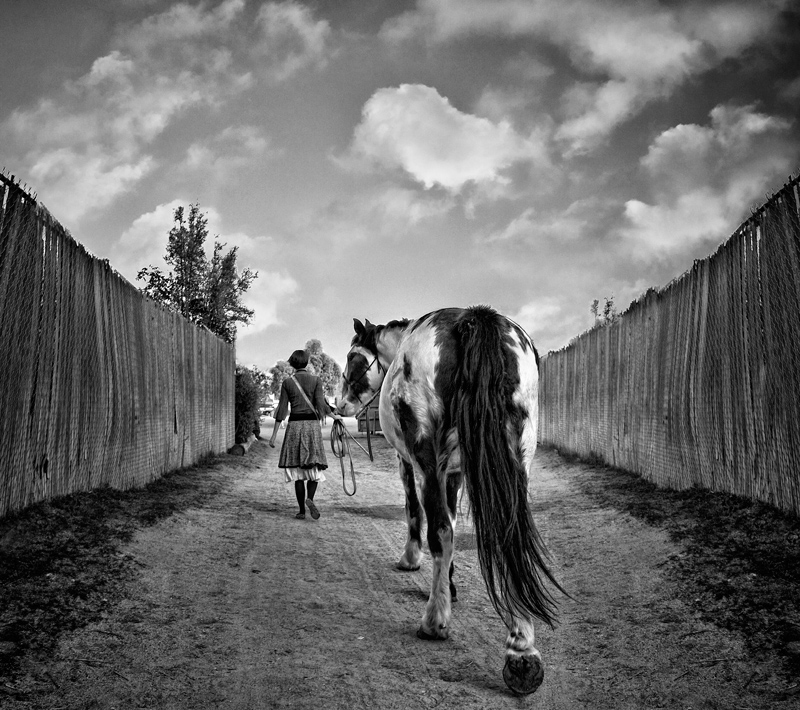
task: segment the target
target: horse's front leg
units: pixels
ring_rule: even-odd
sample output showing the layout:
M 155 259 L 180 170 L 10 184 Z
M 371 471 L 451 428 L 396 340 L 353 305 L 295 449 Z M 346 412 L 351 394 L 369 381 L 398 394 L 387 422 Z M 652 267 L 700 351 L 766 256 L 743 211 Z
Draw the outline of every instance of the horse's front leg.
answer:
M 421 545 L 421 523 L 422 509 L 417 494 L 413 468 L 412 464 L 406 461 L 398 455 L 400 476 L 405 490 L 405 511 L 408 530 L 408 534 L 404 552 L 396 566 L 399 570 L 412 571 L 419 569 L 422 556 Z
M 513 691 L 520 694 L 531 694 L 541 685 L 544 675 L 544 667 L 541 654 L 534 646 L 535 635 L 533 623 L 527 619 L 513 618 L 508 623 L 509 633 L 506 643 L 505 663 L 503 671 L 503 677 L 508 687 Z
M 427 531 L 427 541 L 432 560 L 432 574 L 431 591 L 421 625 L 417 632 L 418 637 L 427 640 L 443 640 L 449 637 L 449 624 L 451 613 L 451 597 L 454 548 L 454 519 L 450 516 L 447 505 L 447 497 L 442 485 L 437 481 L 426 482 L 424 493 L 424 506 L 428 524 Z

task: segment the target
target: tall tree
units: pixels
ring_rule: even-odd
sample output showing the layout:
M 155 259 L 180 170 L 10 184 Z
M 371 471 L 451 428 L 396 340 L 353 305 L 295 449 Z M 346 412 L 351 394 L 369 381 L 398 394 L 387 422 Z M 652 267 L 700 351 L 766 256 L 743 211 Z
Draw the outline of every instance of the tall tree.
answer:
M 320 375 L 322 367 L 322 355 L 324 354 L 321 341 L 317 339 L 310 339 L 305 345 L 305 350 L 309 355 L 309 364 L 308 368 L 313 374 Z
M 236 323 L 240 322 L 246 324 L 252 319 L 253 311 L 245 307 L 241 298 L 257 275 L 246 267 L 240 275 L 236 268 L 237 247 L 233 247 L 226 254 L 221 253 L 225 245 L 215 242 L 211 264 L 207 274 L 204 292 L 204 302 L 205 310 L 204 325 L 222 337 L 228 342 L 234 342 L 236 335 Z
M 271 380 L 269 385 L 270 391 L 274 396 L 279 397 L 283 381 L 292 375 L 294 370 L 288 363 L 287 361 L 279 360 L 270 370 Z
M 317 339 L 310 339 L 305 346 L 305 350 L 309 352 L 309 362 L 314 372 L 320 379 L 323 386 L 323 390 L 326 395 L 334 395 L 342 374 L 341 368 L 335 360 L 324 352 L 321 342 Z
M 142 292 L 176 310 L 185 317 L 204 326 L 228 342 L 235 341 L 237 323 L 248 324 L 254 312 L 244 306 L 241 299 L 258 274 L 246 268 L 239 274 L 236 267 L 236 247 L 223 254 L 224 245 L 215 240 L 211 262 L 205 256 L 205 242 L 208 236 L 207 219 L 196 204 L 192 204 L 187 215 L 182 206 L 175 209 L 173 226 L 169 233 L 165 261 L 171 269 L 166 273 L 156 266 L 148 266 L 139 271 L 137 279 L 145 282 Z
M 194 319 L 203 314 L 203 288 L 208 268 L 204 250 L 205 241 L 208 235 L 207 220 L 199 210 L 199 205 L 195 204 L 190 206 L 187 222 L 183 207 L 178 207 L 174 214 L 174 225 L 169 234 L 165 261 L 172 269 L 173 278 L 174 304 L 185 317 Z
M 328 355 L 323 351 L 321 342 L 317 339 L 311 339 L 306 343 L 305 350 L 309 355 L 309 361 L 308 370 L 319 377 L 322 384 L 324 395 L 335 395 L 342 373 L 340 366 Z M 269 391 L 276 396 L 279 396 L 283 381 L 293 374 L 294 370 L 287 362 L 280 360 L 270 369 L 269 374 L 272 378 L 269 387 Z

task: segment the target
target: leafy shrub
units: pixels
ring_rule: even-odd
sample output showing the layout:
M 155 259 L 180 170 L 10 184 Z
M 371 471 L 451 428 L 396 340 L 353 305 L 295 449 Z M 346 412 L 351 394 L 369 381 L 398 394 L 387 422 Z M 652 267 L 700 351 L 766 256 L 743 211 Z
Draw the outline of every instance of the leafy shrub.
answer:
M 244 443 L 252 433 L 260 436 L 259 404 L 260 400 L 260 388 L 253 375 L 249 369 L 237 365 L 235 381 L 235 443 Z

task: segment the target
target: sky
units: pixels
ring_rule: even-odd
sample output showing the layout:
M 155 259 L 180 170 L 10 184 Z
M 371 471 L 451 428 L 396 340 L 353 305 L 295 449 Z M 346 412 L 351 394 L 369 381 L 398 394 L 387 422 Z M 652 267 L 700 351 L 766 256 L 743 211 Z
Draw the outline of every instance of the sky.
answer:
M 438 308 L 488 304 L 528 330 L 541 353 L 561 348 L 594 324 L 590 303 L 612 297 L 620 312 L 649 288 L 663 286 L 713 251 L 800 167 L 800 5 L 784 0 L 292 0 L 272 2 L 257 0 L 0 0 L 0 46 L 7 61 L 0 70 L 0 166 L 26 183 L 76 240 L 132 283 L 143 266 L 161 266 L 175 207 L 197 204 L 207 217 L 210 237 L 238 250 L 237 264 L 259 273 L 244 301 L 256 312 L 252 323 L 238 331 L 237 362 L 266 370 L 314 337 L 342 365 L 353 333 L 353 317 L 378 324 L 400 318 L 416 318 Z

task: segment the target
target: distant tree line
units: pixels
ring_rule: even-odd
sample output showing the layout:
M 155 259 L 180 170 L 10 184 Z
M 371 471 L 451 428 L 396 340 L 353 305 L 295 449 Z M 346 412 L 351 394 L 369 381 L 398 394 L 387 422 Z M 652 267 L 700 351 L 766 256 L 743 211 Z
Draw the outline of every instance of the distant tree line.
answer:
M 252 431 L 260 436 L 260 415 L 259 410 L 270 396 L 279 397 L 283 381 L 294 373 L 294 369 L 285 361 L 278 361 L 267 373 L 254 366 L 249 367 L 237 366 L 236 377 L 236 443 L 244 442 Z M 307 341 L 304 349 L 309 353 L 308 371 L 320 378 L 326 396 L 333 396 L 336 392 L 342 373 L 338 364 L 324 352 L 321 342 L 317 339 Z
M 324 352 L 321 342 L 317 339 L 312 339 L 306 342 L 304 349 L 309 353 L 309 363 L 307 369 L 310 373 L 319 376 L 325 396 L 334 396 L 342 375 L 341 369 L 334 359 Z M 282 384 L 285 379 L 293 374 L 294 370 L 286 361 L 280 360 L 269 371 L 271 378 L 268 391 L 275 396 L 279 396 Z

